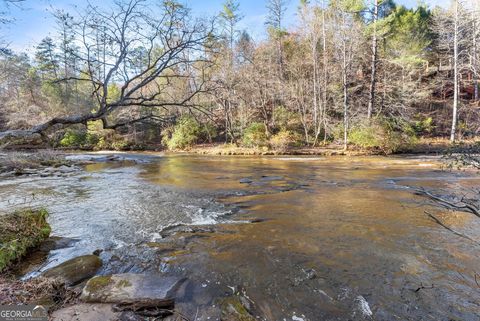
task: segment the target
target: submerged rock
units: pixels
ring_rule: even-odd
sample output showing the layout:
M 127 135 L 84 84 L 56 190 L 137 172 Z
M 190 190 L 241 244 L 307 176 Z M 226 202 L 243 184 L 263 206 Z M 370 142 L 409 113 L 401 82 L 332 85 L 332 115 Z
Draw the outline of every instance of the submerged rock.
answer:
M 93 277 L 102 265 L 102 261 L 98 256 L 94 255 L 85 255 L 67 261 L 44 272 L 42 274 L 44 277 L 60 279 L 67 285 L 73 285 L 77 284 L 86 279 Z
M 104 276 L 98 276 L 90 279 L 87 283 L 81 294 L 81 300 L 86 302 L 103 303 L 130 304 L 134 304 L 141 305 L 150 302 L 151 306 L 164 307 L 169 307 L 173 305 L 177 290 L 185 280 L 174 277 L 167 277 L 155 274 L 136 274 L 127 273 Z

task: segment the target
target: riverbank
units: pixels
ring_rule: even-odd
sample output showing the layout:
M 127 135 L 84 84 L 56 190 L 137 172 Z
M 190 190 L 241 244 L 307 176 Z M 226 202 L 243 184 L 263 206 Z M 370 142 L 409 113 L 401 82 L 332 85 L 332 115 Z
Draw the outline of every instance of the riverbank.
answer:
M 367 148 L 351 145 L 345 150 L 343 144 L 331 143 L 314 147 L 309 146 L 291 147 L 280 149 L 265 147 L 245 147 L 236 144 L 222 143 L 197 144 L 181 149 L 168 150 L 163 145 L 152 145 L 139 149 L 101 149 L 49 148 L 45 146 L 38 148 L 34 146 L 12 146 L 5 150 L 4 154 L 0 153 L 0 172 L 20 168 L 38 168 L 44 166 L 58 167 L 64 165 L 71 165 L 72 161 L 65 160 L 65 156 L 72 153 L 118 153 L 134 152 L 157 153 L 161 152 L 176 153 L 189 153 L 205 155 L 261 155 L 297 155 L 338 156 L 362 156 L 414 154 L 419 155 L 424 154 L 429 155 L 434 154 L 459 153 L 472 150 L 472 148 L 478 148 L 479 142 L 475 140 L 465 140 L 452 144 L 447 138 L 420 138 L 413 145 L 401 147 L 393 153 L 376 148 Z
M 197 145 L 185 150 L 179 150 L 176 152 L 186 152 L 207 155 L 296 155 L 337 156 L 365 156 L 390 155 L 381 149 L 368 149 L 350 145 L 346 151 L 342 144 L 331 143 L 327 145 L 315 147 L 291 147 L 286 149 L 278 150 L 266 148 L 251 148 L 243 147 L 232 144 L 203 144 Z M 448 139 L 438 138 L 422 138 L 413 145 L 399 149 L 393 155 L 412 154 L 420 155 L 422 154 L 429 155 L 433 154 L 438 155 L 449 153 L 459 153 L 470 150 L 478 145 L 476 141 L 470 140 L 463 141 L 462 143 L 452 144 Z
M 217 144 L 201 144 L 180 150 L 169 151 L 159 148 L 151 148 L 131 151 L 103 150 L 98 151 L 66 149 L 32 149 L 6 150 L 0 153 L 0 177 L 31 175 L 49 176 L 54 175 L 66 175 L 79 170 L 81 166 L 98 162 L 110 162 L 125 161 L 124 155 L 130 152 L 153 156 L 167 154 L 192 154 L 218 156 L 298 156 L 345 156 L 354 157 L 377 156 L 389 156 L 384 152 L 377 149 L 364 149 L 352 146 L 348 150 L 344 150 L 342 145 L 334 144 L 315 147 L 299 147 L 282 150 L 274 150 L 267 148 L 250 148 L 229 144 L 219 143 Z M 447 139 L 421 139 L 416 144 L 391 155 L 443 155 L 455 153 L 463 153 L 478 149 L 477 141 L 467 141 L 452 145 Z M 79 159 L 70 156 L 83 153 L 95 155 L 91 157 L 83 157 Z

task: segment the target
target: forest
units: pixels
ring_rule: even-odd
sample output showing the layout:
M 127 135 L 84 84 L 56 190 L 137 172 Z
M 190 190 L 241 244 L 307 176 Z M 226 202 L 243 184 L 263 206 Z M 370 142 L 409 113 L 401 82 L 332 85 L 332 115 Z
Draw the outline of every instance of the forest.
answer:
M 159 149 L 183 150 L 198 144 L 221 144 L 283 151 L 293 148 L 334 145 L 341 149 L 356 148 L 392 153 L 409 150 L 423 139 L 444 139 L 452 143 L 472 140 L 478 133 L 479 69 L 480 14 L 478 2 L 453 0 L 447 9 L 419 4 L 416 8 L 407 8 L 390 0 L 362 0 L 298 1 L 295 25 L 286 29 L 285 12 L 290 2 L 285 0 L 268 0 L 264 3 L 268 11 L 263 39 L 255 40 L 238 26 L 244 16 L 239 1 L 226 0 L 220 14 L 198 18 L 180 1 L 168 0 L 153 3 L 143 0 L 117 1 L 109 8 L 90 5 L 78 12 L 53 11 L 57 25 L 55 35 L 45 37 L 35 48 L 34 54 L 13 51 L 4 42 L 0 58 L 1 77 L 0 94 L 0 143 L 4 146 L 41 143 L 54 147 L 102 150 Z

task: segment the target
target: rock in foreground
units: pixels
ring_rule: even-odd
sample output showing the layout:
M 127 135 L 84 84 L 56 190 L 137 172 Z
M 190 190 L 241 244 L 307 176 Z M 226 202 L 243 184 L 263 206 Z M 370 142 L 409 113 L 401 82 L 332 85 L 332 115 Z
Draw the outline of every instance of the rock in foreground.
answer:
M 56 311 L 51 314 L 51 319 L 57 321 L 118 321 L 120 318 L 120 313 L 112 311 L 112 306 L 108 304 L 77 304 Z
M 98 256 L 94 255 L 86 255 L 84 256 L 76 257 L 46 271 L 41 275 L 48 278 L 53 278 L 62 280 L 66 285 L 73 285 L 77 284 L 86 279 L 93 277 L 102 265 L 102 261 Z
M 153 274 L 120 274 L 94 277 L 88 281 L 82 293 L 81 298 L 84 302 L 97 303 L 136 304 L 146 306 L 168 307 L 173 305 L 177 290 L 184 280 L 176 277 L 169 277 Z

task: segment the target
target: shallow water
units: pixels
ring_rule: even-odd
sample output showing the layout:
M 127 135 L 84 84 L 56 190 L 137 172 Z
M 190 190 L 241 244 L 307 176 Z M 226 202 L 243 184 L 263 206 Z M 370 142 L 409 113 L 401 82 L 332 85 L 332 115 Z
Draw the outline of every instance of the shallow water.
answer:
M 72 257 L 103 249 L 101 256 L 105 263 L 102 273 L 153 271 L 187 276 L 191 280 L 178 304 L 185 313 L 198 320 L 215 319 L 216 298 L 239 290 L 252 300 L 255 314 L 266 320 L 363 320 L 371 310 L 374 320 L 480 320 L 480 288 L 475 281 L 476 272 L 480 273 L 479 246 L 454 235 L 427 218 L 425 210 L 440 215 L 446 211 L 430 204 L 423 198 L 414 194 L 413 188 L 456 189 L 480 185 L 480 177 L 472 173 L 446 172 L 440 170 L 440 163 L 431 158 L 396 158 L 368 157 L 363 158 L 263 157 L 214 157 L 183 155 L 151 156 L 133 155 L 123 162 L 89 164 L 81 170 L 50 177 L 30 176 L 0 181 L 0 210 L 10 210 L 19 206 L 46 206 L 51 213 L 50 220 L 54 235 L 78 240 L 69 247 L 52 251 L 44 264 L 37 268 L 36 273 Z M 449 225 L 475 239 L 480 240 L 480 224 L 467 214 L 451 213 L 444 217 Z M 196 227 L 168 237 L 178 224 Z M 247 223 L 256 218 L 258 223 Z

